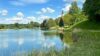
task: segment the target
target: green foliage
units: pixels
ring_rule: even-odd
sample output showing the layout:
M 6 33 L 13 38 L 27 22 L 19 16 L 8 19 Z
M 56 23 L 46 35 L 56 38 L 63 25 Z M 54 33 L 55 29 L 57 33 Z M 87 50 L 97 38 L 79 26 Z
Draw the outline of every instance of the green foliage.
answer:
M 72 27 L 74 28 L 83 29 L 87 30 L 85 29 L 90 30 L 100 30 L 100 23 L 99 22 L 95 22 L 87 20 L 86 20 L 84 21 L 83 21 L 79 23 L 74 26 Z
M 4 29 L 6 27 L 4 25 L 0 25 L 0 29 Z
M 100 0 L 86 0 L 85 4 L 84 5 L 83 11 L 84 11 L 86 15 L 88 15 L 89 20 L 95 21 L 93 20 L 98 21 L 100 21 L 99 17 L 100 19 Z
M 21 24 L 17 23 L 13 24 L 0 24 L 0 29 L 19 29 L 26 28 L 30 28 L 39 27 L 39 23 L 35 22 L 32 22 L 32 21 L 28 24 Z
M 31 21 L 28 26 L 29 28 L 33 28 L 34 27 L 34 23 L 35 22 Z
M 79 9 L 77 5 L 77 2 L 75 0 L 73 3 L 72 1 L 71 7 L 69 13 L 69 14 L 73 14 L 72 15 L 74 14 L 78 14 L 79 12 L 80 14 Z
M 33 25 L 35 27 L 39 27 L 41 25 L 37 22 L 34 22 Z
M 59 22 L 59 26 L 62 27 L 64 27 L 64 22 L 62 18 L 60 18 Z
M 48 26 L 47 24 L 47 20 L 43 20 L 43 22 L 41 24 L 41 29 L 45 30 L 50 28 Z
M 19 28 L 19 25 L 20 24 L 16 23 L 14 24 L 15 28 Z
M 72 1 L 71 7 L 69 11 L 69 14 L 72 15 L 71 22 L 72 22 L 71 25 L 72 25 L 77 22 L 83 20 L 84 16 L 83 17 L 84 13 L 83 15 L 80 8 L 79 9 L 76 1 L 74 1 L 73 3 Z
M 73 3 L 72 1 L 71 7 L 68 13 L 64 14 L 64 16 L 62 16 L 64 23 L 65 26 L 70 26 L 76 23 L 85 19 L 87 19 L 87 17 L 88 16 L 84 15 L 84 12 L 83 14 L 80 8 L 78 8 L 77 3 L 75 0 Z M 59 25 L 59 22 L 61 17 L 59 17 L 59 18 L 55 20 L 57 25 Z
M 52 19 L 48 19 L 47 24 L 49 28 L 52 27 L 56 26 L 56 22 Z
M 45 30 L 46 29 L 48 29 L 52 27 L 56 26 L 56 24 L 55 20 L 51 19 L 47 19 L 49 20 L 44 20 L 41 24 L 41 28 Z
M 67 25 L 71 25 L 73 23 L 73 19 L 71 14 L 66 14 L 63 16 L 64 24 Z

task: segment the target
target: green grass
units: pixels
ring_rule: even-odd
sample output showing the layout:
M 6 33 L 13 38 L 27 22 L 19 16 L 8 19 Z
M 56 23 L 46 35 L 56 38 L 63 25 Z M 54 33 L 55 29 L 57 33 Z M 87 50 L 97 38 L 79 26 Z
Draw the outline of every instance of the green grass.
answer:
M 83 21 L 82 21 L 72 26 L 72 28 L 76 28 L 88 30 L 100 30 L 100 22 L 95 22 L 87 20 Z

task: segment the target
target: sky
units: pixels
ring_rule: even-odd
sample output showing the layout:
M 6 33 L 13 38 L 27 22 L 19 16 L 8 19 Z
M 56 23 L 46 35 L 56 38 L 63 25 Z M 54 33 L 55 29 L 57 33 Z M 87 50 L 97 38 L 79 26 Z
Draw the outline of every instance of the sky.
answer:
M 66 14 L 69 10 L 71 6 L 71 4 L 73 1 L 77 1 L 78 7 L 82 8 L 83 4 L 85 1 L 86 0 L 0 0 L 0 24 L 7 24 L 20 23 L 24 23 L 25 24 L 30 22 L 31 21 L 37 22 L 41 23 L 44 19 L 52 18 L 55 19 L 61 15 L 61 12 L 63 9 Z

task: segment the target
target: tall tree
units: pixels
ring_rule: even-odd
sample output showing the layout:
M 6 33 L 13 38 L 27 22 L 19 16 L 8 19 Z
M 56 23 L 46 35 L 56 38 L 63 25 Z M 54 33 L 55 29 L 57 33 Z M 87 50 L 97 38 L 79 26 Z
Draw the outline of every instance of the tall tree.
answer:
M 79 9 L 77 5 L 77 1 L 73 1 L 70 8 L 69 13 L 70 14 L 78 14 L 79 13 Z
M 81 12 L 81 11 L 78 6 L 77 3 L 77 1 L 76 0 L 72 2 L 69 12 L 70 15 L 72 15 L 72 18 L 70 18 L 73 25 L 75 23 L 78 18 L 77 18 Z
M 64 22 L 62 18 L 62 16 L 59 21 L 59 25 L 60 27 L 64 27 Z
M 15 28 L 19 28 L 19 23 L 16 23 L 14 24 Z
M 52 27 L 56 26 L 56 22 L 51 18 L 49 20 L 48 18 L 47 24 L 49 28 Z
M 42 21 L 44 22 L 41 23 L 41 29 L 43 29 L 44 30 L 49 28 L 47 24 L 47 20 L 46 19 Z
M 86 0 L 84 4 L 83 11 L 83 13 L 84 11 L 87 16 L 88 14 L 88 19 L 94 21 L 95 20 L 96 21 L 100 21 L 100 0 Z

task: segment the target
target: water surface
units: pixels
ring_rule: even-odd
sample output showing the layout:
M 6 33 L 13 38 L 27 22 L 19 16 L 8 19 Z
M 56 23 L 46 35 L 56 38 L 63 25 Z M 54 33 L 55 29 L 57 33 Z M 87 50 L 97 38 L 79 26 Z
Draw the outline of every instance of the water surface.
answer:
M 58 37 L 60 36 L 55 34 L 53 35 L 46 35 L 43 33 L 48 31 L 44 31 L 37 29 L 21 29 L 19 30 L 9 29 L 7 30 L 1 30 L 0 33 L 0 56 L 16 56 L 14 55 L 21 54 L 31 52 L 34 50 L 40 51 L 40 50 L 44 51 L 48 51 L 50 48 L 54 48 L 55 50 L 59 51 L 65 47 L 64 44 L 64 43 L 60 37 Z

